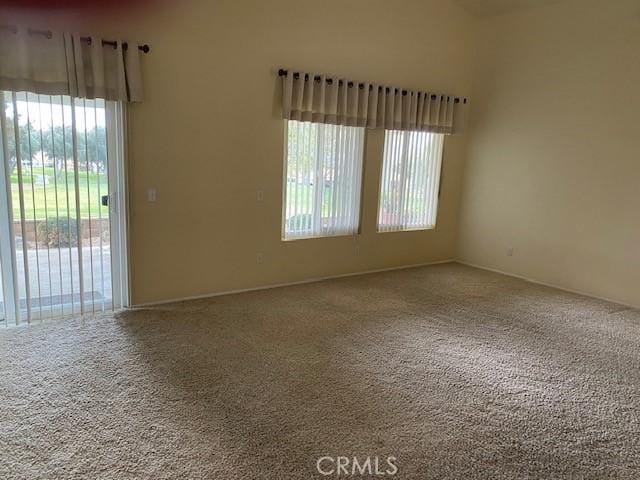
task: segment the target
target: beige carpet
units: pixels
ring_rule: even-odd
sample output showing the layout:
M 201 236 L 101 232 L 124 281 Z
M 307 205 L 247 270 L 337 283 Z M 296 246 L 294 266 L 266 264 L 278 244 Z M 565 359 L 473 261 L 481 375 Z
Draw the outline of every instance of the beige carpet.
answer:
M 320 456 L 397 457 L 398 479 L 570 479 L 640 478 L 640 311 L 453 264 L 350 278 L 164 306 L 102 319 L 66 321 L 0 331 L 0 479 L 167 479 L 298 479 L 321 478 L 315 467 Z

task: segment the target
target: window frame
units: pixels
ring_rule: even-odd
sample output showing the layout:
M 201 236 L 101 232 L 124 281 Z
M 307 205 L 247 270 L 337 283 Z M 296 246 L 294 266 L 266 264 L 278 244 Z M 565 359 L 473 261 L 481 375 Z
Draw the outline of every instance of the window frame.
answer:
M 296 122 L 303 123 L 304 121 L 284 119 L 283 124 L 283 158 L 282 177 L 281 216 L 281 242 L 290 242 L 304 240 L 346 237 L 355 237 L 361 235 L 362 231 L 362 221 L 363 203 L 364 185 L 366 134 L 366 127 L 326 124 L 319 122 L 304 122 L 319 125 L 323 125 L 331 127 L 337 127 L 358 128 L 362 129 L 362 136 L 360 148 L 361 156 L 361 170 L 360 174 L 357 216 L 357 229 L 353 232 L 316 235 L 287 235 L 286 228 L 288 176 L 288 142 L 289 122 Z
M 437 178 L 435 186 L 436 192 L 434 198 L 436 203 L 434 213 L 433 224 L 422 226 L 382 229 L 380 222 L 380 213 L 382 205 L 384 174 L 385 162 L 385 149 L 387 142 L 387 134 L 390 132 L 400 132 L 406 134 L 414 132 L 410 130 L 396 130 L 384 129 L 384 135 L 382 157 L 379 168 L 378 196 L 376 214 L 376 233 L 382 234 L 393 233 L 414 232 L 434 230 L 437 228 L 442 182 L 444 158 L 445 154 L 446 135 L 444 133 L 432 132 L 423 132 L 415 131 L 415 133 L 420 133 L 434 135 L 440 135 L 442 138 L 442 144 L 440 153 L 439 164 L 437 167 Z

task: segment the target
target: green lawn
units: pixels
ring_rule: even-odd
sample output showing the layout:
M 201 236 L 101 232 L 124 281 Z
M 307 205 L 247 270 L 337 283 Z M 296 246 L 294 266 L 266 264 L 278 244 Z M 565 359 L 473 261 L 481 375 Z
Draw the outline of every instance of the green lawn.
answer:
M 298 184 L 289 181 L 287 184 L 287 198 L 290 199 L 291 204 L 297 204 L 299 209 L 298 214 L 312 213 L 313 207 L 313 199 L 315 194 L 314 185 Z M 323 193 L 323 215 L 326 216 L 330 213 L 329 209 L 331 202 L 331 191 L 326 187 Z
M 56 177 L 53 167 L 37 167 L 33 166 L 33 186 L 32 184 L 31 167 L 23 167 L 22 178 L 24 197 L 25 216 L 27 220 L 34 220 L 34 202 L 35 204 L 35 219 L 56 218 L 56 198 L 58 216 L 76 218 L 75 177 L 73 171 L 67 171 L 66 180 L 64 172 Z M 100 214 L 104 218 L 108 218 L 108 207 L 100 206 L 100 196 L 108 193 L 106 174 L 96 174 L 91 172 L 82 171 L 78 172 L 80 213 L 80 218 L 99 218 Z M 20 219 L 19 185 L 17 172 L 15 169 L 11 177 L 12 202 L 14 219 Z M 48 185 L 37 185 L 37 178 L 41 179 L 44 174 L 48 177 Z M 67 193 L 68 191 L 69 211 L 67 211 Z
M 314 186 L 300 183 L 287 182 L 287 198 L 291 205 L 296 204 L 298 208 L 295 214 L 297 216 L 303 216 L 312 214 L 313 210 Z M 419 194 L 415 196 L 410 195 L 405 199 L 407 213 L 420 217 L 424 215 L 427 208 L 427 199 L 425 194 Z M 331 189 L 325 188 L 323 194 L 322 217 L 328 217 L 331 215 Z M 396 198 L 390 198 L 388 195 L 383 198 L 383 205 L 390 204 L 394 204 L 399 200 Z M 288 211 L 288 218 L 293 217 L 295 213 Z M 332 199 L 337 202 L 336 198 Z

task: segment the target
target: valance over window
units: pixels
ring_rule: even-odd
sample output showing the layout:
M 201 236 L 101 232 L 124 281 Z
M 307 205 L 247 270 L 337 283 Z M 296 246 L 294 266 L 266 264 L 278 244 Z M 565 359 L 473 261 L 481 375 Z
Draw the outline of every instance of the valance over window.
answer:
M 279 71 L 282 78 L 282 112 L 285 119 L 370 128 L 382 128 L 390 130 L 421 131 L 451 134 L 461 132 L 464 121 L 464 114 L 467 107 L 467 99 L 439 93 L 409 90 L 396 87 L 363 82 L 359 82 L 306 72 Z
M 104 45 L 102 39 L 95 37 L 82 37 L 76 34 L 49 32 L 36 32 L 20 28 L 0 28 L 0 90 L 27 91 L 41 94 L 62 95 L 92 99 L 96 98 L 132 102 L 142 101 L 143 97 L 138 44 L 127 42 L 128 49 L 123 47 L 123 42 L 111 41 Z

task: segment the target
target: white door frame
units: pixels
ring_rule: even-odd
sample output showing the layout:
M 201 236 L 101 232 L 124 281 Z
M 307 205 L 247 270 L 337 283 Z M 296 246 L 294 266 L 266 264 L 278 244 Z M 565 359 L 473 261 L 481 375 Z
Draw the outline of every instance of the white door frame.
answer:
M 121 102 L 106 102 L 106 115 L 107 143 L 110 226 L 112 297 L 113 309 L 117 310 L 129 306 L 128 257 L 128 214 L 126 162 L 126 138 L 125 105 Z
M 105 101 L 107 156 L 107 178 L 108 184 L 112 301 L 110 306 L 114 311 L 129 306 L 128 229 L 128 201 L 127 189 L 125 105 L 121 102 Z M 9 171 L 8 147 L 0 133 L 0 233 L 0 280 L 3 292 L 3 307 L 0 311 L 0 323 L 11 324 L 20 324 L 21 318 L 30 318 L 20 307 L 19 281 L 12 201 L 11 178 Z M 0 128 L 6 132 L 7 119 L 4 107 L 5 92 L 0 91 Z M 85 305 L 84 312 L 99 311 L 97 300 L 95 305 L 90 302 Z M 74 151 L 76 149 L 75 118 L 72 118 Z M 65 311 L 52 306 L 52 315 L 60 315 Z M 79 270 L 83 268 L 81 252 L 79 252 Z M 72 112 L 75 112 L 73 99 L 71 99 Z M 82 296 L 83 285 L 81 284 L 80 291 Z M 76 211 L 79 212 L 79 207 L 76 203 Z M 76 184 L 76 201 L 78 197 Z M 85 303 L 81 298 L 81 305 Z
M 17 270 L 15 245 L 14 241 L 15 235 L 13 220 L 13 212 L 9 170 L 8 147 L 3 140 L 3 135 L 0 135 L 0 177 L 0 199 L 4 199 L 0 204 L 0 230 L 9 234 L 0 236 L 0 252 L 1 278 L 3 293 L 3 302 L 4 310 L 2 314 L 5 322 L 12 320 L 19 324 L 20 317 L 19 298 L 17 288 Z M 0 130 L 6 131 L 6 112 L 4 108 L 4 92 L 0 91 Z

